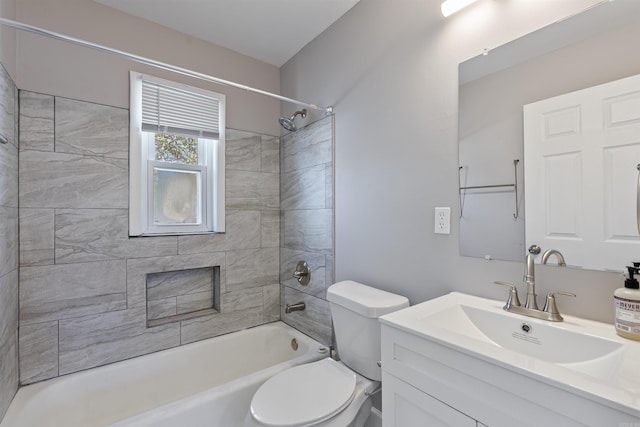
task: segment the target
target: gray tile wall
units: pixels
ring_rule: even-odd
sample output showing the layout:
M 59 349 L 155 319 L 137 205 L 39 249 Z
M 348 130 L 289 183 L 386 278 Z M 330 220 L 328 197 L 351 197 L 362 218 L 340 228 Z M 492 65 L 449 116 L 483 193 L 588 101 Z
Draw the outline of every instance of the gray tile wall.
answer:
M 280 252 L 281 318 L 287 323 L 326 344 L 331 344 L 332 340 L 331 316 L 329 306 L 326 300 L 326 290 L 334 281 L 333 262 L 333 115 L 323 119 L 282 137 L 281 158 L 282 169 L 280 186 L 281 200 L 281 245 Z M 311 269 L 311 279 L 308 285 L 302 286 L 291 276 L 299 260 L 306 260 Z M 304 302 L 307 309 L 288 314 L 284 313 L 284 305 Z
M 18 220 L 20 225 L 20 315 L 19 350 L 20 381 L 25 384 L 141 355 L 280 319 L 279 261 L 280 225 L 279 159 L 281 155 L 279 138 L 232 130 L 227 130 L 226 151 L 227 232 L 223 234 L 128 238 L 128 110 L 24 91 L 20 91 L 20 210 L 14 205 L 0 206 L 5 225 L 0 233 L 17 233 Z M 201 317 L 147 327 L 146 274 L 206 268 L 219 265 L 219 310 Z M 16 276 L 14 288 L 0 283 L 0 304 L 7 304 L 17 314 L 17 255 L 1 252 L 8 265 L 0 268 L 1 278 Z M 15 334 L 17 320 L 0 318 L 4 352 L 16 351 Z M 14 332 L 13 342 L 5 337 L 5 330 Z M 1 242 L 19 241 L 17 236 Z M 4 400 L 0 394 L 0 410 Z M 15 195 L 6 200 L 17 200 Z
M 17 90 L 15 84 L 4 68 L 0 64 L 0 133 L 8 139 L 9 143 L 0 145 L 0 421 L 1 421 L 18 387 L 18 269 L 19 248 L 18 207 L 18 156 L 17 129 Z

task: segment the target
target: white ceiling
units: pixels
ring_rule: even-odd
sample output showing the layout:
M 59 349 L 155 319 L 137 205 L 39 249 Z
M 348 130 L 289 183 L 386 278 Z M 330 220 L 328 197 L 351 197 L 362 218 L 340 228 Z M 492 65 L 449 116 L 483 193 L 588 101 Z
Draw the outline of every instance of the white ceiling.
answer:
M 360 0 L 95 0 L 103 4 L 221 46 L 279 67 L 281 66 L 356 4 Z

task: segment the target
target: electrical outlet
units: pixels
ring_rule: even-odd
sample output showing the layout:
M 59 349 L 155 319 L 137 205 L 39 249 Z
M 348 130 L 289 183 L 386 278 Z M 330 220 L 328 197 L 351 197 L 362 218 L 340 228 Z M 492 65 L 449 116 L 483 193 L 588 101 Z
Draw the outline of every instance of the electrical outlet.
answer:
M 437 234 L 450 234 L 450 219 L 451 207 L 435 207 L 435 217 L 434 232 Z

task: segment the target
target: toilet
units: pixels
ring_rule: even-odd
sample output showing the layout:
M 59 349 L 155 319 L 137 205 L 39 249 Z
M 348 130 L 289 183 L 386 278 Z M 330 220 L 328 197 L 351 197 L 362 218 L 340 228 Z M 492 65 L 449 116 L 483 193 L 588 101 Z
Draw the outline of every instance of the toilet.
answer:
M 406 297 L 380 290 L 352 281 L 343 281 L 330 286 L 327 291 L 327 299 L 330 304 L 338 353 L 341 360 L 337 361 L 330 358 L 290 368 L 270 378 L 254 394 L 245 422 L 246 427 L 268 426 L 273 427 L 299 427 L 303 426 L 336 427 L 362 427 L 367 419 L 372 405 L 370 395 L 380 389 L 381 369 L 378 364 L 381 358 L 380 327 L 378 319 L 382 315 L 410 306 Z

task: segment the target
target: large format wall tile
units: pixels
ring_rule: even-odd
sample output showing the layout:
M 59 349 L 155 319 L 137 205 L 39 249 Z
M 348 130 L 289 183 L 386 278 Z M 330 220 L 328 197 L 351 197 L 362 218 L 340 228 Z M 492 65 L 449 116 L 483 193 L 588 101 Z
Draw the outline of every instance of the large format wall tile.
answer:
M 278 278 L 279 274 L 278 270 L 279 258 L 278 248 L 265 248 L 259 249 L 227 252 L 226 257 L 227 274 L 226 277 L 226 289 L 227 291 L 259 286 L 268 285 L 278 282 Z
M 128 233 L 128 209 L 57 209 L 55 217 L 55 258 L 56 264 L 94 261 L 144 256 L 149 257 L 171 255 L 177 254 L 177 236 L 139 237 L 129 238 Z
M 0 63 L 0 133 L 8 140 L 8 144 L 0 144 L 0 422 L 18 388 L 18 374 L 19 370 L 18 357 L 19 275 L 18 271 L 19 255 L 18 188 L 17 93 L 15 85 L 6 71 Z
M 260 210 L 280 208 L 279 191 L 279 174 L 234 170 L 227 170 L 226 179 L 226 203 L 228 209 L 256 209 Z
M 24 267 L 20 268 L 20 317 L 21 325 L 68 318 L 110 311 L 125 309 L 127 296 L 125 260 L 62 265 Z
M 252 171 L 261 172 L 261 167 L 262 150 L 261 145 L 261 135 L 253 133 L 235 130 L 228 130 L 226 133 L 226 141 L 225 160 L 227 169 Z
M 262 135 L 262 150 L 261 171 L 271 173 L 280 173 L 280 138 Z
M 15 333 L 18 327 L 18 270 L 14 269 L 13 271 L 0 277 L 0 344 L 15 339 Z
M 279 247 L 280 243 L 280 211 L 261 211 L 261 248 L 274 247 Z
M 332 150 L 332 118 L 328 117 L 324 119 L 311 124 L 297 132 L 289 133 L 282 138 L 282 172 L 285 173 L 291 171 L 331 162 L 333 157 Z
M 61 375 L 118 361 L 137 356 L 173 347 L 180 345 L 180 323 L 175 323 L 147 328 L 146 321 L 146 309 L 142 307 L 96 315 L 72 318 L 60 321 L 59 332 L 59 369 Z
M 19 242 L 18 208 L 0 206 L 0 276 L 18 268 Z
M 326 254 L 331 254 L 333 242 L 332 232 L 333 216 L 333 212 L 330 208 L 320 210 L 305 210 L 285 211 L 284 216 L 284 241 L 283 246 L 287 248 L 295 249 Z
M 220 313 L 187 321 L 181 322 L 181 344 L 185 344 L 251 327 L 264 323 L 262 309 L 258 310 L 251 308 L 246 310 L 226 313 Z
M 128 111 L 96 104 L 22 91 L 23 108 L 19 115 L 23 140 L 19 154 L 6 159 L 8 172 L 12 162 L 19 162 L 20 227 L 20 350 L 22 355 L 21 375 L 24 383 L 36 381 L 117 361 L 279 319 L 280 316 L 280 292 L 278 283 L 279 245 L 280 242 L 280 138 L 227 129 L 226 159 L 226 233 L 220 234 L 128 238 Z M 153 273 L 177 272 L 188 275 L 191 270 L 219 266 L 214 275 L 214 289 L 181 285 L 179 292 L 158 292 L 166 283 L 153 283 Z M 3 200 L 15 200 L 2 182 L 18 182 L 9 175 L 5 178 L 0 170 L 0 211 Z M 5 221 L 5 230 L 13 229 L 17 220 Z M 147 279 L 151 277 L 151 299 L 148 298 Z M 0 412 L 5 388 L 0 389 Z M 12 371 L 17 376 L 17 363 Z M 227 276 L 232 277 L 227 288 Z
M 19 350 L 20 370 L 20 379 L 21 383 L 26 384 L 58 376 L 58 321 L 51 321 L 49 322 L 39 323 L 28 325 L 21 325 L 20 330 Z
M 52 153 L 36 151 L 22 151 L 19 159 L 20 177 L 20 207 L 87 208 L 128 208 L 128 160 L 102 157 L 90 157 L 72 154 Z
M 282 286 L 281 303 L 283 308 L 281 319 L 324 343 L 329 344 L 332 339 L 331 318 L 326 299 L 326 289 L 333 281 L 333 156 L 332 117 L 328 117 L 289 134 L 282 138 L 281 156 L 281 189 L 280 282 Z M 304 287 L 292 275 L 298 261 L 305 261 L 309 264 L 311 272 L 310 283 Z M 306 310 L 288 314 L 284 313 L 284 306 L 305 301 Z
M 55 152 L 82 154 L 92 156 L 97 155 L 124 159 L 128 159 L 129 110 L 57 97 L 55 104 Z
M 185 254 L 211 252 L 220 252 L 233 250 L 259 248 L 261 245 L 261 212 L 253 210 L 228 210 L 226 213 L 226 233 L 219 233 L 198 235 L 178 236 L 179 254 Z
M 325 165 L 319 165 L 300 170 L 297 170 L 285 173 L 282 177 L 281 188 L 281 209 L 285 210 L 304 209 L 324 209 L 326 204 L 326 197 L 325 193 L 326 183 L 325 172 L 326 168 Z
M 329 303 L 325 300 L 282 285 L 282 303 L 281 320 L 324 344 L 329 345 L 332 343 L 332 328 L 331 315 Z M 305 302 L 305 310 L 293 312 L 288 314 L 284 312 L 284 306 L 298 303 Z
M 11 144 L 0 144 L 0 205 L 14 207 L 18 208 L 18 149 Z
M 5 67 L 0 66 L 0 111 L 3 111 L 0 115 L 0 133 L 15 147 L 17 147 L 16 138 L 15 114 L 16 108 L 16 88 L 11 78 L 4 68 Z
M 265 323 L 280 320 L 280 285 L 276 283 L 276 284 L 265 286 L 262 287 L 263 293 L 264 319 L 263 319 Z
M 19 208 L 20 245 L 20 265 L 25 266 L 44 265 L 53 264 L 55 258 L 54 253 L 55 249 L 54 244 L 55 210 L 51 209 Z
M 229 312 L 247 310 L 253 308 L 259 308 L 261 309 L 264 303 L 263 289 L 261 286 L 256 288 L 242 289 L 240 290 L 227 292 L 222 295 L 222 302 L 220 311 L 224 313 Z
M 0 363 L 0 418 L 3 417 L 18 388 L 18 351 L 17 332 L 13 332 L 15 337 L 4 342 L 0 342 L 0 354 L 2 358 L 2 363 Z
M 22 90 L 20 92 L 20 110 L 19 119 L 20 123 L 19 144 L 20 150 L 54 151 L 54 97 L 50 95 L 45 95 Z

